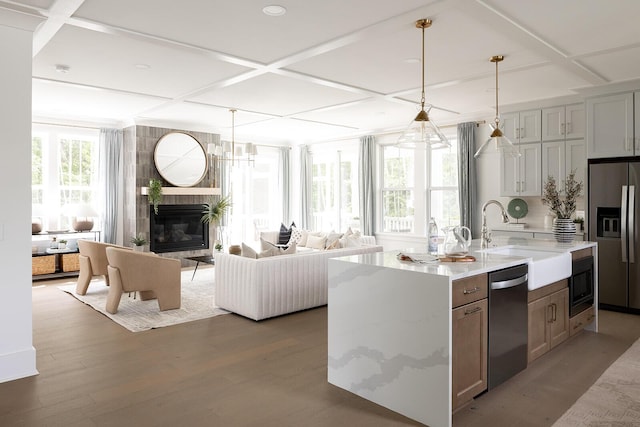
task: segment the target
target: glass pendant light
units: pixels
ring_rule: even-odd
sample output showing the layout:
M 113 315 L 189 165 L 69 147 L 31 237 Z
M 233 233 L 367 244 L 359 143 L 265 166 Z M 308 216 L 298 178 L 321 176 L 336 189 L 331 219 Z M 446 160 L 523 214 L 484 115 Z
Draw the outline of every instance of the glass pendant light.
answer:
M 403 148 L 413 148 L 420 147 L 425 148 L 429 145 L 433 148 L 446 148 L 450 147 L 450 143 L 435 123 L 429 119 L 428 113 L 431 109 L 431 106 L 425 112 L 425 41 L 424 30 L 430 27 L 433 22 L 429 19 L 423 19 L 416 21 L 416 28 L 422 29 L 422 82 L 421 105 L 421 110 L 401 135 L 396 145 Z
M 495 63 L 496 67 L 496 105 L 495 110 L 496 112 L 494 122 L 496 124 L 490 124 L 492 132 L 489 138 L 479 148 L 473 156 L 476 158 L 489 151 L 492 144 L 493 143 L 496 152 L 511 157 L 520 157 L 521 155 L 518 149 L 504 134 L 500 122 L 498 96 L 498 63 L 504 60 L 504 56 L 500 55 L 497 55 L 490 58 L 491 62 Z

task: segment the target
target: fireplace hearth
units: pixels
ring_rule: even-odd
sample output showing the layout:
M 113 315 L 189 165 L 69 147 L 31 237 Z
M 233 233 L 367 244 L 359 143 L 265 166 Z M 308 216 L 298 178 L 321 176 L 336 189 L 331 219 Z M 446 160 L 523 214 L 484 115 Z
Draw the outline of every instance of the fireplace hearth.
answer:
M 157 214 L 154 213 L 153 206 L 150 205 L 150 250 L 156 253 L 160 253 L 209 249 L 209 226 L 201 221 L 203 205 L 199 204 L 191 204 L 189 205 L 159 205 Z

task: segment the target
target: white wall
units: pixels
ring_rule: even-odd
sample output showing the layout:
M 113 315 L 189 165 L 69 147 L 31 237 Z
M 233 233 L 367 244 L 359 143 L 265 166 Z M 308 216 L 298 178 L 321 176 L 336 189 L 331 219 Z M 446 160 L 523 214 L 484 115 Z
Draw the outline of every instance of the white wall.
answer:
M 0 383 L 36 374 L 35 348 L 32 344 L 32 292 L 30 247 L 31 243 L 30 228 L 31 206 L 31 119 L 32 31 L 5 26 L 0 21 L 0 54 L 3 64 L 0 72 L 0 148 L 3 154 L 0 158 L 0 198 L 2 205 L 0 212 L 0 256 L 3 280 L 0 284 Z

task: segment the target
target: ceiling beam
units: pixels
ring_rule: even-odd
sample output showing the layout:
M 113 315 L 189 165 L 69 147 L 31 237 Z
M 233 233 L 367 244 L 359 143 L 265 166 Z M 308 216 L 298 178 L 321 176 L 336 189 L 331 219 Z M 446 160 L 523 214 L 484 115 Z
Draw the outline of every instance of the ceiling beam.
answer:
M 33 57 L 35 57 L 47 43 L 49 43 L 54 36 L 67 21 L 79 8 L 84 2 L 84 0 L 56 0 L 51 6 L 48 12 L 47 20 L 40 26 L 36 30 L 33 37 Z

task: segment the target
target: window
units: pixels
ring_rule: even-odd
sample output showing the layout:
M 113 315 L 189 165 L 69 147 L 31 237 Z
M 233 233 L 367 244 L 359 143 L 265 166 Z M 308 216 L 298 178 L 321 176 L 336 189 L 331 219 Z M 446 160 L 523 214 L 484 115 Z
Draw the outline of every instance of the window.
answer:
M 232 212 L 228 219 L 228 223 L 223 236 L 224 244 L 230 244 L 259 239 L 259 231 L 272 230 L 279 228 L 280 223 L 275 219 L 282 218 L 282 193 L 279 186 L 281 174 L 279 155 L 279 149 L 261 146 L 259 154 L 255 157 L 255 161 L 250 164 L 246 161 L 241 161 L 231 169 L 230 190 L 233 199 Z M 234 242 L 227 241 L 232 235 Z
M 70 205 L 82 203 L 90 204 L 94 209 L 99 210 L 98 155 L 98 134 L 96 130 L 49 128 L 39 127 L 33 130 L 32 147 L 32 200 L 34 215 L 42 215 L 42 221 L 45 229 L 70 229 L 73 212 L 69 210 Z
M 312 222 L 309 227 L 314 230 L 335 231 L 345 230 L 349 227 L 356 229 L 360 229 L 359 216 L 358 165 L 358 145 L 356 141 L 345 148 L 343 143 L 338 151 L 330 144 L 314 145 L 312 151 Z
M 429 217 L 434 217 L 439 228 L 450 225 L 458 225 L 460 220 L 458 193 L 457 141 L 455 132 L 446 135 L 453 146 L 449 149 L 428 150 L 422 149 L 401 149 L 390 144 L 382 146 L 381 201 L 382 218 L 379 228 L 384 232 L 426 234 Z M 389 144 L 393 138 L 388 137 Z M 380 143 L 385 143 L 383 138 Z

